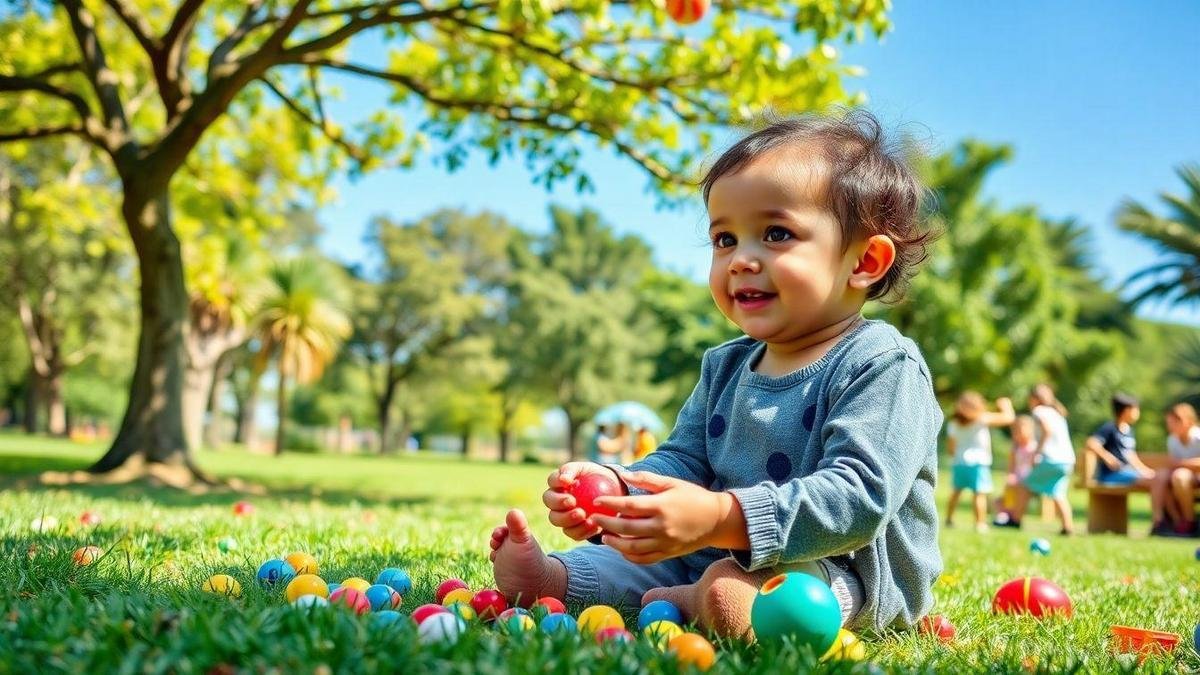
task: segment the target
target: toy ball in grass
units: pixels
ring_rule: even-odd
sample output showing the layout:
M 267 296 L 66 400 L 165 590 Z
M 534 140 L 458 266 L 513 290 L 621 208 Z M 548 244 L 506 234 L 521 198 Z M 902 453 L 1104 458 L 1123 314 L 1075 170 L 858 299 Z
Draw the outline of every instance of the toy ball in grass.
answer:
M 506 618 L 496 620 L 496 624 L 504 631 L 508 633 L 513 634 L 531 631 L 535 629 L 537 625 L 533 617 L 528 614 L 514 614 Z
M 403 597 L 390 586 L 382 584 L 374 584 L 367 589 L 364 593 L 371 605 L 372 611 L 377 611 L 389 609 L 395 609 L 401 606 Z
M 578 507 L 582 509 L 588 516 L 598 515 L 617 516 L 616 511 L 606 507 L 598 507 L 593 503 L 598 497 L 613 496 L 622 496 L 623 489 L 619 481 L 613 476 L 602 474 L 585 474 L 577 479 L 567 487 L 565 491 L 574 497 Z
M 611 642 L 631 642 L 635 641 L 634 635 L 625 629 L 620 627 L 612 626 L 600 630 L 595 633 L 595 639 L 598 644 L 603 644 Z
M 352 610 L 359 615 L 367 613 L 371 610 L 371 605 L 364 593 L 356 589 L 343 586 L 331 594 L 329 598 L 330 603 L 335 606 L 344 607 Z
M 1066 593 L 1054 583 L 1038 577 L 1024 577 L 1009 581 L 998 589 L 993 599 L 993 613 L 1028 614 L 1040 619 L 1055 613 L 1070 618 L 1073 612 L 1072 602 Z
M 90 565 L 101 557 L 103 553 L 101 549 L 95 546 L 89 546 L 78 548 L 73 554 L 72 557 L 75 564 L 81 566 L 86 566 Z
M 953 640 L 956 634 L 956 629 L 952 622 L 943 615 L 929 615 L 922 618 L 917 624 L 918 632 L 924 635 L 931 635 L 936 637 L 943 642 L 949 642 Z
M 327 587 L 329 595 L 330 595 L 341 587 L 341 584 L 337 583 L 327 583 Z
M 845 629 L 841 629 L 833 644 L 821 658 L 822 661 L 829 660 L 860 661 L 865 658 L 865 647 L 855 634 Z
M 667 0 L 666 3 L 667 12 L 674 21 L 682 25 L 688 25 L 698 22 L 706 13 L 710 5 L 710 0 Z
M 58 521 L 56 517 L 52 516 L 44 516 L 33 519 L 30 524 L 30 528 L 36 532 L 40 533 L 55 529 L 58 525 Z
M 96 513 L 90 510 L 86 510 L 80 515 L 79 520 L 80 524 L 91 527 L 99 525 L 101 522 L 101 517 Z
M 371 583 L 364 579 L 359 577 L 351 577 L 344 580 L 340 585 L 344 587 L 352 588 L 361 592 L 365 592 L 365 590 L 371 586 Z
M 660 621 L 668 621 L 677 624 L 683 624 L 683 617 L 679 609 L 669 601 L 663 600 L 655 600 L 645 605 L 640 612 L 638 618 L 638 630 L 643 630 L 651 624 Z
M 583 610 L 578 617 L 578 626 L 580 631 L 586 633 L 596 633 L 609 628 L 619 628 L 624 629 L 625 625 L 622 617 L 614 608 L 604 605 L 594 605 Z
M 1195 551 L 1194 555 L 1196 560 L 1200 561 L 1200 547 L 1198 547 Z
M 467 589 L 454 589 L 445 595 L 439 603 L 445 606 L 464 603 L 469 606 L 475 594 Z
M 806 573 L 795 572 L 776 575 L 763 584 L 753 603 L 751 613 L 751 624 L 759 642 L 779 642 L 789 635 L 799 643 L 808 645 L 815 654 L 823 654 L 834 642 L 841 627 L 841 610 L 833 591 L 822 581 Z
M 422 644 L 445 643 L 455 643 L 466 630 L 467 625 L 462 619 L 450 613 L 444 611 L 431 615 L 418 625 L 418 638 Z
M 254 513 L 255 507 L 250 502 L 244 501 L 238 501 L 233 505 L 232 509 L 235 516 L 248 516 Z
M 642 635 L 650 640 L 660 651 L 664 651 L 667 647 L 671 639 L 683 633 L 683 629 L 677 623 L 667 620 L 662 620 L 651 623 L 642 630 Z
M 504 595 L 498 591 L 493 589 L 484 589 L 474 594 L 470 603 L 480 619 L 484 621 L 492 621 L 502 612 L 508 608 L 508 602 Z
M 411 618 L 418 626 L 432 616 L 438 614 L 445 613 L 449 613 L 447 609 L 441 605 L 431 604 L 426 604 L 418 607 L 412 611 Z
M 673 653 L 680 665 L 691 665 L 701 671 L 706 671 L 713 665 L 716 656 L 714 647 L 707 639 L 697 633 L 684 633 L 671 639 L 668 644 L 668 652 Z
M 437 588 L 435 594 L 435 601 L 439 604 L 446 604 L 445 599 L 448 594 L 456 590 L 465 590 L 469 592 L 469 589 L 466 583 L 460 579 L 454 578 L 443 581 Z
M 371 626 L 377 629 L 390 628 L 398 626 L 404 617 L 404 615 L 394 610 L 383 610 L 372 614 L 370 620 Z
M 465 621 L 472 621 L 477 618 L 477 614 L 468 602 L 453 602 L 443 606 L 447 611 L 457 616 Z
M 258 569 L 256 573 L 256 577 L 259 583 L 267 587 L 273 586 L 277 583 L 288 583 L 296 576 L 296 572 L 290 564 L 283 560 L 279 559 L 272 559 L 263 563 Z
M 302 552 L 294 552 L 283 558 L 287 563 L 291 565 L 297 574 L 310 574 L 315 575 L 319 574 L 319 567 L 317 561 L 312 555 Z
M 578 625 L 575 618 L 565 613 L 556 613 L 545 616 L 541 621 L 539 625 L 540 630 L 545 633 L 566 632 L 574 632 L 578 630 Z
M 1193 645 L 1197 652 L 1200 652 L 1200 624 L 1198 624 L 1194 630 L 1193 637 Z
M 329 607 L 329 602 L 327 598 L 319 595 L 311 594 L 302 595 L 291 601 L 291 606 L 302 609 L 309 609 L 319 607 Z
M 222 553 L 228 553 L 237 550 L 238 544 L 236 540 L 232 537 L 227 536 L 220 538 L 217 542 L 217 548 Z
M 206 580 L 202 586 L 202 590 L 209 593 L 231 597 L 241 597 L 242 590 L 239 582 L 231 576 L 222 574 L 218 574 L 212 576 Z
M 532 605 L 530 609 L 536 615 L 565 614 L 567 610 L 563 602 L 553 597 L 543 597 L 536 600 Z
M 392 588 L 401 595 L 406 595 L 412 590 L 412 582 L 408 573 L 401 569 L 397 568 L 386 568 L 380 572 L 374 583 L 386 585 Z
M 1030 546 L 1030 551 L 1035 554 L 1043 556 L 1048 556 L 1051 551 L 1051 545 L 1049 541 L 1043 538 L 1038 538 L 1031 541 Z
M 531 616 L 531 611 L 518 607 L 512 607 L 504 610 L 496 617 L 498 621 L 505 621 L 514 616 L 519 615 Z
M 319 577 L 313 574 L 299 574 L 287 584 L 285 591 L 285 596 L 289 602 L 294 601 L 298 598 L 305 595 L 315 595 L 326 599 L 331 594 L 328 585 Z

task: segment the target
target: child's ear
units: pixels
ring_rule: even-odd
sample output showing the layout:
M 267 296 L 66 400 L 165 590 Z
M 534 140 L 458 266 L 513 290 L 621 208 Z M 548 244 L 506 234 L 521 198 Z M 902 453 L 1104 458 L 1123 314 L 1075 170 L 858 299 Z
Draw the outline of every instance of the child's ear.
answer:
M 886 235 L 879 234 L 869 237 L 863 250 L 859 255 L 857 263 L 848 281 L 852 288 L 866 290 L 881 279 L 890 269 L 895 261 L 896 253 L 894 242 Z

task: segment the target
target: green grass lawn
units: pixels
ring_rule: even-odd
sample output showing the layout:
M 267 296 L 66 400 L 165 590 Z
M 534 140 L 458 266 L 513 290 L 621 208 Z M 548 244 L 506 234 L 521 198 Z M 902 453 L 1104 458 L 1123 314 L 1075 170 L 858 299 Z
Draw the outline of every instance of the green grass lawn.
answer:
M 293 454 L 280 459 L 233 452 L 199 454 L 200 464 L 219 476 L 236 476 L 270 487 L 269 495 L 249 497 L 258 509 L 247 519 L 231 515 L 238 494 L 193 495 L 173 490 L 126 486 L 42 487 L 34 479 L 38 471 L 80 469 L 100 455 L 101 448 L 0 433 L 0 672 L 228 672 L 232 669 L 281 672 L 605 672 L 675 671 L 675 663 L 646 643 L 601 648 L 576 636 L 503 635 L 479 626 L 456 646 L 419 646 L 411 629 L 386 632 L 344 612 L 305 613 L 288 608 L 280 593 L 264 591 L 252 582 L 259 563 L 300 549 L 316 555 L 329 582 L 357 575 L 371 579 L 384 566 L 408 569 L 415 583 L 404 610 L 430 601 L 439 581 L 456 575 L 476 589 L 491 585 L 486 537 L 510 506 L 525 507 L 547 549 L 571 545 L 546 522 L 540 496 L 549 467 L 495 464 L 425 456 L 387 458 Z M 1026 532 L 973 533 L 965 504 L 955 529 L 942 533 L 947 573 L 936 587 L 937 608 L 958 626 L 958 638 L 948 646 L 911 633 L 865 636 L 870 664 L 857 664 L 857 670 L 1115 671 L 1135 668 L 1136 660 L 1109 651 L 1109 626 L 1123 624 L 1176 632 L 1185 639 L 1172 655 L 1148 658 L 1141 666 L 1158 672 L 1200 669 L 1190 636 L 1200 614 L 1200 564 L 1194 560 L 1195 541 L 1098 536 L 1056 537 L 1057 526 L 1030 519 Z M 990 614 L 991 594 L 1005 580 L 1027 574 L 1047 577 L 1065 588 L 1076 604 L 1073 620 L 1038 621 Z M 819 664 L 805 651 L 722 642 L 714 672 L 798 673 L 814 668 L 847 673 L 848 665 Z M 214 572 L 239 578 L 246 594 L 235 601 L 202 593 L 201 583 Z M 87 543 L 107 552 L 93 567 L 75 567 L 70 553 Z M 1054 547 L 1050 557 L 1034 557 L 1027 548 L 1034 536 L 1046 536 Z M 29 524 L 42 514 L 57 517 L 59 528 L 39 536 Z M 93 530 L 77 524 L 83 510 L 99 512 L 104 522 Z M 1144 497 L 1135 498 L 1135 533 L 1146 531 Z M 234 536 L 240 548 L 222 555 L 215 544 L 223 536 Z

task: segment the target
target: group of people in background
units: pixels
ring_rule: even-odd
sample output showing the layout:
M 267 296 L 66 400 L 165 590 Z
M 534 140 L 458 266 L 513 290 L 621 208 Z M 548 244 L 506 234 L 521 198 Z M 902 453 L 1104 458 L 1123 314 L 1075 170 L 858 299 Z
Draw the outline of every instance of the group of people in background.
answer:
M 623 422 L 612 424 L 603 424 L 598 426 L 589 449 L 589 460 L 601 464 L 616 464 L 627 465 L 641 459 L 655 450 L 657 446 L 656 437 L 646 428 L 636 428 Z
M 1074 528 L 1067 490 L 1076 465 L 1076 455 L 1070 436 L 1066 408 L 1057 400 L 1051 387 L 1040 383 L 1029 392 L 1027 414 L 1017 415 L 1011 398 L 996 399 L 993 410 L 982 395 L 969 391 L 961 394 L 946 425 L 947 451 L 952 458 L 952 488 L 944 524 L 949 528 L 963 491 L 973 493 L 975 526 L 978 531 L 987 531 L 989 500 L 993 492 L 991 429 L 1009 427 L 1012 441 L 1004 490 L 995 503 L 994 526 L 1019 528 L 1031 498 L 1036 495 L 1051 499 L 1061 524 L 1061 534 L 1072 535 Z M 1112 417 L 1088 437 L 1083 450 L 1097 457 L 1096 484 L 1124 486 L 1139 485 L 1150 491 L 1152 510 L 1151 534 L 1165 536 L 1194 536 L 1198 534 L 1193 505 L 1195 491 L 1200 482 L 1200 430 L 1195 409 L 1187 403 L 1176 403 L 1165 412 L 1168 463 L 1156 471 L 1138 457 L 1133 427 L 1142 413 L 1137 398 L 1119 392 L 1112 397 Z

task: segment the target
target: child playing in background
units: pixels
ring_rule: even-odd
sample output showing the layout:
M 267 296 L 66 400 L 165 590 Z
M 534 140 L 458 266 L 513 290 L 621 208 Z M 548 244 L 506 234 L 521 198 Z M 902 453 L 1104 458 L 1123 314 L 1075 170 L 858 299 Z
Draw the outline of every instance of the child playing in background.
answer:
M 1000 412 L 988 412 L 986 400 L 977 392 L 968 391 L 961 394 L 955 405 L 952 418 L 947 424 L 947 452 L 954 460 L 952 467 L 952 490 L 947 507 L 945 522 L 946 527 L 953 527 L 953 515 L 963 490 L 970 490 L 973 495 L 976 532 L 987 532 L 987 500 L 992 491 L 991 469 L 992 465 L 991 428 L 1012 424 L 1016 416 L 1011 399 L 1002 397 L 995 402 Z
M 677 604 L 687 620 L 725 636 L 750 635 L 750 607 L 763 581 L 783 571 L 805 570 L 832 587 L 846 625 L 857 629 L 912 625 L 932 607 L 932 585 L 942 569 L 933 489 L 937 471 L 937 437 L 942 420 L 928 369 L 915 344 L 886 323 L 862 318 L 862 304 L 898 288 L 922 258 L 929 238 L 917 222 L 923 189 L 914 170 L 885 146 L 877 121 L 857 111 L 842 119 L 807 118 L 774 123 L 742 140 L 720 157 L 703 180 L 712 248 L 710 289 L 718 309 L 747 334 L 704 353 L 699 381 L 666 441 L 629 471 L 583 462 L 567 463 L 551 474 L 543 497 L 552 523 L 578 542 L 600 535 L 602 544 L 544 555 L 521 511 L 512 510 L 491 538 L 496 587 L 524 606 L 544 595 L 582 604 L 602 602 L 631 605 L 663 598 Z M 623 516 L 587 515 L 564 490 L 585 473 L 619 477 L 626 494 L 596 500 Z
M 1179 403 L 1170 407 L 1164 416 L 1168 434 L 1167 443 L 1169 466 L 1156 474 L 1151 494 L 1153 524 L 1150 533 L 1156 535 L 1191 535 L 1195 534 L 1194 503 L 1195 489 L 1200 480 L 1200 430 L 1195 409 L 1189 403 Z
M 1067 490 L 1070 476 L 1074 470 L 1075 456 L 1066 419 L 1067 409 L 1057 400 L 1051 387 L 1046 384 L 1038 384 L 1030 391 L 1029 404 L 1034 421 L 1037 444 L 1034 452 L 1035 462 L 1022 484 L 1012 518 L 1005 526 L 1019 528 L 1029 500 L 1033 494 L 1048 496 L 1053 499 L 1062 524 L 1061 535 L 1073 534 L 1073 519 L 1070 505 L 1067 499 Z
M 1006 525 L 1012 518 L 1012 510 L 1015 506 L 1019 487 L 1024 481 L 1032 468 L 1037 445 L 1033 418 L 1028 415 L 1019 415 L 1015 420 L 1011 428 L 1012 443 L 1010 452 L 1004 492 L 997 500 L 996 507 L 997 513 L 994 524 L 1000 526 Z
M 1126 394 L 1118 393 L 1111 398 L 1113 419 L 1102 424 L 1086 441 L 1085 449 L 1099 458 L 1095 479 L 1102 485 L 1125 486 L 1137 484 L 1149 488 L 1155 472 L 1145 465 L 1137 455 L 1133 426 L 1140 417 L 1140 406 L 1136 399 Z

